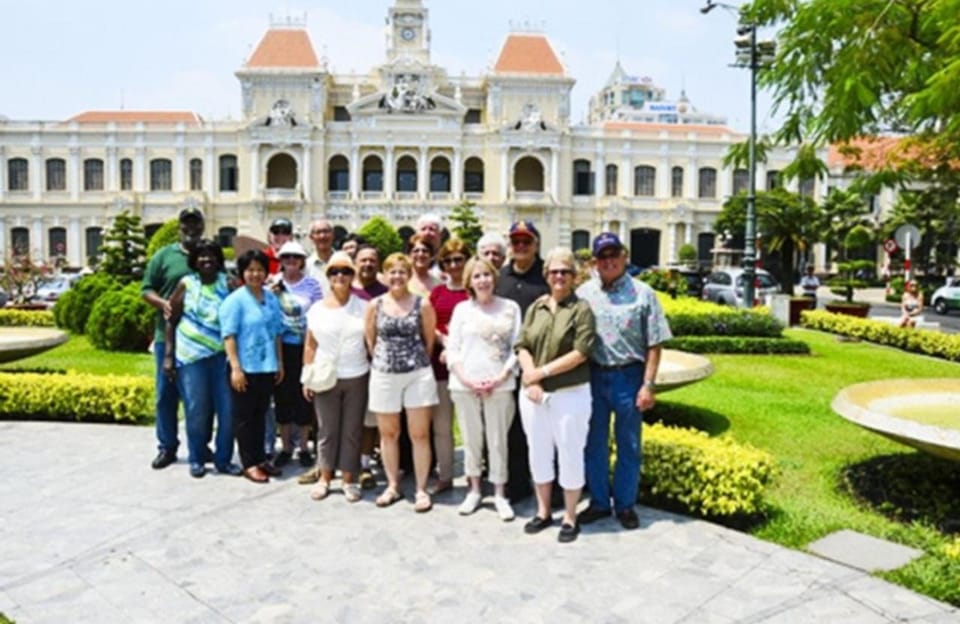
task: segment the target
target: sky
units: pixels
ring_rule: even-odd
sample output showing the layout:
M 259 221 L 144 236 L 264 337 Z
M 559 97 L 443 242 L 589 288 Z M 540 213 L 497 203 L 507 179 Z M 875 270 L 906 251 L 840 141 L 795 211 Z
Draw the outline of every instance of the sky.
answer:
M 31 0 L 0 0 L 0 59 L 4 59 L 0 114 L 14 120 L 62 120 L 86 110 L 191 110 L 208 119 L 239 119 L 241 102 L 239 83 L 235 75 L 269 26 L 271 17 L 306 16 L 308 29 L 318 55 L 326 57 L 332 72 L 365 73 L 385 60 L 385 18 L 393 0 L 299 0 L 275 2 L 268 0 L 165 0 L 158 2 L 123 0 Z M 537 27 L 549 37 L 576 84 L 571 97 L 573 122 L 585 120 L 589 97 L 605 84 L 618 58 L 628 74 L 651 77 L 654 83 L 666 89 L 668 99 L 677 99 L 682 88 L 698 110 L 726 116 L 730 127 L 743 132 L 749 129 L 749 70 L 733 68 L 736 17 L 720 8 L 705 16 L 699 12 L 705 0 L 426 0 L 432 34 L 431 60 L 452 75 L 482 75 L 493 62 L 512 24 Z M 768 95 L 761 92 L 758 102 L 758 127 L 761 132 L 775 129 Z

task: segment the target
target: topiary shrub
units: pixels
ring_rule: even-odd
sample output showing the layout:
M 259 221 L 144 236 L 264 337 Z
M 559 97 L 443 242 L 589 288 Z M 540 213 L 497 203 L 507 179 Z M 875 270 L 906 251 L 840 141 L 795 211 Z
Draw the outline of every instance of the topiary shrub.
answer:
M 164 222 L 154 233 L 150 238 L 146 250 L 146 258 L 148 262 L 157 251 L 163 247 L 179 241 L 179 219 L 175 218 Z
M 48 310 L 30 310 L 0 309 L 0 326 L 7 327 L 50 327 L 54 326 L 54 317 L 52 312 Z
M 110 275 L 105 273 L 94 273 L 83 277 L 72 287 L 62 294 L 53 308 L 54 320 L 57 326 L 78 334 L 83 334 L 86 330 L 87 321 L 94 304 L 101 295 L 109 291 L 119 290 L 120 286 L 119 282 Z
M 32 419 L 62 421 L 150 423 L 154 416 L 153 380 L 140 376 L 90 375 L 72 372 L 68 374 L 0 373 L 0 419 Z
M 96 348 L 104 350 L 135 351 L 145 351 L 153 336 L 155 312 L 140 296 L 140 284 L 132 283 L 121 289 L 106 293 L 97 300 L 93 307 L 86 325 L 86 331 L 91 342 Z
M 401 238 L 397 230 L 382 216 L 374 216 L 360 227 L 356 233 L 364 238 L 369 244 L 377 249 L 381 259 L 382 260 L 392 253 L 403 251 L 404 242 Z

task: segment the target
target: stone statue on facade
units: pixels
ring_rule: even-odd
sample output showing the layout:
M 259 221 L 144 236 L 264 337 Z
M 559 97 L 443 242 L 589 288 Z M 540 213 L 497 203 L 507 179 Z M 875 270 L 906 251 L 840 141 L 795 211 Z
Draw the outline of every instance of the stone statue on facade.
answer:
M 267 126 L 283 127 L 296 126 L 297 124 L 291 105 L 286 99 L 276 100 L 271 109 L 265 124 Z
M 433 99 L 425 93 L 419 76 L 412 74 L 400 74 L 396 76 L 394 85 L 380 101 L 379 106 L 389 112 L 417 113 L 433 109 L 437 106 Z

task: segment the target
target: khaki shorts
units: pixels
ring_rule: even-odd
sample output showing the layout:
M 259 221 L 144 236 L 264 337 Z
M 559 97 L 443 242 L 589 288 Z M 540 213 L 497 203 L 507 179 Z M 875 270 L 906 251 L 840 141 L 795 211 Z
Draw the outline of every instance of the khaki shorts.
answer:
M 437 386 L 431 366 L 405 373 L 385 373 L 374 370 L 370 372 L 368 404 L 369 411 L 379 414 L 392 414 L 399 413 L 402 408 L 416 408 L 437 405 L 438 401 Z

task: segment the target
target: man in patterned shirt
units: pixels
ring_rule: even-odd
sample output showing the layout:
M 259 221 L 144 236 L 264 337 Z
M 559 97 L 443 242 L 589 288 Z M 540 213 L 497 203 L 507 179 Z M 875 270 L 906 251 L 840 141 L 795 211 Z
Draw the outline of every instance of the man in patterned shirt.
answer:
M 626 272 L 626 250 L 615 233 L 603 232 L 592 243 L 597 275 L 577 290 L 577 295 L 588 302 L 595 316 L 596 338 L 591 355 L 592 412 L 585 454 L 586 479 L 591 499 L 590 505 L 578 515 L 578 524 L 588 524 L 611 515 L 611 489 L 609 469 L 609 436 L 611 411 L 615 414 L 614 429 L 617 451 L 612 487 L 613 509 L 622 526 L 627 529 L 636 529 L 640 523 L 635 510 L 640 478 L 640 436 L 643 411 L 651 409 L 655 402 L 655 381 L 662 349 L 661 344 L 673 336 L 654 291 L 643 282 L 631 278 Z

